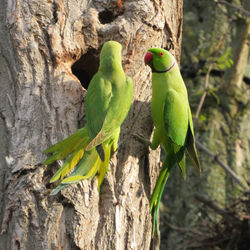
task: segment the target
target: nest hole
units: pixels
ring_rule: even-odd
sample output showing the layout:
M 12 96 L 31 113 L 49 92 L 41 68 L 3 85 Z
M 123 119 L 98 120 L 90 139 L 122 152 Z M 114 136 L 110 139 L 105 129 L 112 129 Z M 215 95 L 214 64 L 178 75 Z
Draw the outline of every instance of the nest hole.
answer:
M 99 13 L 98 17 L 100 22 L 103 24 L 111 23 L 116 17 L 114 16 L 113 12 L 108 10 L 106 10 L 99 12 Z
M 73 64 L 71 68 L 72 72 L 79 80 L 84 88 L 87 89 L 91 80 L 94 75 L 98 70 L 99 64 L 99 53 L 98 51 L 94 49 L 90 49 L 86 54 L 82 55 L 80 59 Z

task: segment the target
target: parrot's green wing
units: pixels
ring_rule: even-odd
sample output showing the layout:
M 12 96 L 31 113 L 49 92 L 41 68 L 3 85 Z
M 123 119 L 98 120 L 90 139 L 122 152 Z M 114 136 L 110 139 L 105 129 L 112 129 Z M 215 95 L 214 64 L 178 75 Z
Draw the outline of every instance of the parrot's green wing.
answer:
M 133 97 L 133 82 L 131 78 L 127 78 L 126 80 L 126 84 L 121 84 L 124 86 L 124 90 L 119 96 L 116 92 L 114 97 L 111 93 L 111 96 L 105 118 L 104 119 L 103 124 L 101 129 L 94 139 L 90 142 L 86 149 L 87 150 L 89 150 L 96 146 L 100 144 L 108 138 L 113 134 L 115 129 L 119 127 L 124 120 L 130 108 Z M 116 91 L 116 88 L 113 88 L 112 91 Z M 117 79 L 117 83 L 118 82 L 122 80 Z M 93 126 L 91 126 L 91 129 L 93 129 Z M 96 132 L 97 130 L 93 131 Z
M 182 147 L 185 143 L 188 126 L 188 110 L 186 104 L 185 98 L 177 92 L 172 89 L 167 92 L 165 100 L 164 113 L 164 117 L 165 127 L 167 131 L 167 134 L 174 143 Z
M 177 159 L 176 160 L 181 170 L 184 180 L 186 176 L 185 161 L 184 157 L 186 137 L 188 128 L 188 111 L 184 97 L 173 89 L 172 89 L 167 92 L 165 100 L 164 113 L 164 121 L 167 132 L 168 137 L 170 138 L 173 143 L 173 148 L 175 155 Z
M 185 100 L 179 93 L 174 90 L 169 90 L 166 95 L 165 101 L 164 114 L 164 120 L 167 133 L 171 140 L 176 144 L 182 146 L 185 144 L 188 126 L 188 111 Z
M 102 73 L 103 72 L 98 72 L 91 81 L 91 82 L 88 88 L 85 105 L 85 111 L 86 115 L 87 125 L 90 135 L 90 136 L 93 140 L 96 136 L 101 130 L 108 110 L 110 106 L 110 102 L 112 98 L 112 83 L 108 80 L 105 77 Z

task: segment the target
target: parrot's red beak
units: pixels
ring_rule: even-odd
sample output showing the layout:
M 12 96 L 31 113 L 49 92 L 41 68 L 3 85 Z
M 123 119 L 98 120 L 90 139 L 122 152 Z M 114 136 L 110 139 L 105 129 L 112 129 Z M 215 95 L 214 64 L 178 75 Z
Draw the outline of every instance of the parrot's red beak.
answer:
M 145 64 L 149 64 L 153 59 L 153 54 L 151 52 L 147 52 L 144 58 L 144 62 Z

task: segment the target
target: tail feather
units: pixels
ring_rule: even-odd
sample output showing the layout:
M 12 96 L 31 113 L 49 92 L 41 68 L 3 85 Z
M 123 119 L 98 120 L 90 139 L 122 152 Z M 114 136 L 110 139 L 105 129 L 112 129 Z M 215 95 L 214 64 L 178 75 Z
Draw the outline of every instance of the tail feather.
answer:
M 65 178 L 62 182 L 62 184 L 71 184 L 79 181 L 85 179 L 90 179 L 94 176 L 97 171 L 98 167 L 100 164 L 100 158 L 98 155 L 98 154 L 94 147 L 91 151 L 86 151 L 81 160 L 77 166 L 75 170 L 69 177 Z M 81 176 L 83 177 L 79 180 L 76 180 L 78 179 L 74 176 Z M 75 178 L 75 182 L 74 180 Z
M 67 185 L 76 183 L 85 179 L 87 179 L 87 176 L 75 175 L 71 176 L 70 176 L 64 179 L 61 183 L 63 185 Z
M 73 184 L 86 179 L 91 179 L 96 175 L 98 168 L 102 162 L 95 148 L 90 151 L 85 152 L 82 158 L 78 164 L 76 168 L 68 177 L 63 179 L 60 185 L 53 190 L 52 189 L 51 195 L 55 195 L 63 189 L 67 187 L 68 185 Z
M 157 234 L 158 235 L 159 228 L 158 221 L 159 206 L 161 198 L 161 195 L 164 189 L 166 181 L 165 181 L 168 168 L 164 169 L 161 169 L 164 171 L 161 171 L 160 175 L 158 178 L 157 182 L 151 201 L 151 206 L 150 206 L 152 214 L 153 214 L 153 223 L 152 236 L 153 238 L 156 230 Z M 168 178 L 168 175 L 167 176 Z
M 67 138 L 55 144 L 44 151 L 46 154 L 53 153 L 53 155 L 46 159 L 44 163 L 46 165 L 48 165 L 52 163 L 57 160 L 61 160 L 65 158 L 70 154 L 77 148 L 80 143 L 85 145 L 88 143 L 89 137 L 87 129 L 87 127 L 83 127 L 85 128 L 80 129 L 76 132 Z
M 50 182 L 54 182 L 60 179 L 62 180 L 60 184 L 51 192 L 51 195 L 55 195 L 69 185 L 80 181 L 86 179 L 91 179 L 98 173 L 98 189 L 100 192 L 100 188 L 108 168 L 112 145 L 119 140 L 115 137 L 119 137 L 119 133 L 114 133 L 110 140 L 104 142 L 102 146 L 103 152 L 103 162 L 101 159 L 96 148 L 92 148 L 90 151 L 86 151 L 86 148 L 89 142 L 89 136 L 88 132 L 87 127 L 84 127 L 66 139 L 62 141 L 57 143 L 49 148 L 45 150 L 45 153 L 53 153 L 43 164 L 49 164 L 57 160 L 61 160 L 68 157 L 61 168 L 57 171 L 51 179 Z M 74 168 L 74 170 L 70 175 L 70 173 Z
M 80 149 L 77 148 L 72 154 L 65 162 L 62 167 L 58 170 L 50 180 L 51 183 L 57 181 L 59 179 L 63 179 L 78 163 L 82 157 L 84 153 L 84 148 L 81 147 Z M 80 146 L 82 146 L 81 143 Z
M 156 230 L 157 235 L 159 234 L 158 215 L 159 211 L 159 207 L 163 191 L 170 173 L 176 161 L 171 157 L 167 157 L 164 162 L 158 178 L 157 181 L 151 200 L 150 205 L 150 209 L 153 216 L 153 223 L 152 236 L 153 238 Z
M 68 186 L 68 184 L 60 184 L 60 185 L 56 187 L 56 188 L 51 191 L 50 195 L 52 196 L 57 194 L 62 190 Z
M 153 209 L 156 205 L 159 195 L 161 189 L 162 183 L 164 179 L 166 168 L 165 169 L 163 165 L 162 168 L 160 172 L 159 177 L 158 177 L 156 185 L 153 192 L 150 204 L 150 210 L 152 211 Z

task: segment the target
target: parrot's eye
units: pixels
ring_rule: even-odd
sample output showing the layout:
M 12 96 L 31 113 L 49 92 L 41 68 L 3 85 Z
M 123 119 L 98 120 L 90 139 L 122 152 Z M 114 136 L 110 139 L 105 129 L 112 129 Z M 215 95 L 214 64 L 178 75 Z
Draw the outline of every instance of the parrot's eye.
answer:
M 159 54 L 160 57 L 163 57 L 164 55 L 163 51 L 162 53 L 161 51 Z

